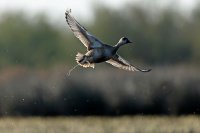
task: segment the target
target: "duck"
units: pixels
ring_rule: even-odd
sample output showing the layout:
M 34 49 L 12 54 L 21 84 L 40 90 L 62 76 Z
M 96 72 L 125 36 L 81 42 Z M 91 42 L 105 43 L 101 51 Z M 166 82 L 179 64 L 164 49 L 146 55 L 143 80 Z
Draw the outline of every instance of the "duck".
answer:
M 117 52 L 121 46 L 123 46 L 132 43 L 127 37 L 124 37 L 120 38 L 120 39 L 116 45 L 112 46 L 104 43 L 95 37 L 95 36 L 88 32 L 88 30 L 81 25 L 71 14 L 71 8 L 70 10 L 66 10 L 65 15 L 66 21 L 69 26 L 69 27 L 75 36 L 76 37 L 80 40 L 87 49 L 87 52 L 84 54 L 78 52 L 75 59 L 78 65 L 83 67 L 86 68 L 90 67 L 94 68 L 95 67 L 95 63 L 99 63 L 104 62 L 108 63 L 120 69 L 126 70 L 129 71 L 133 71 L 148 72 L 152 70 L 150 69 L 141 69 L 135 66 L 134 66 L 119 55 Z

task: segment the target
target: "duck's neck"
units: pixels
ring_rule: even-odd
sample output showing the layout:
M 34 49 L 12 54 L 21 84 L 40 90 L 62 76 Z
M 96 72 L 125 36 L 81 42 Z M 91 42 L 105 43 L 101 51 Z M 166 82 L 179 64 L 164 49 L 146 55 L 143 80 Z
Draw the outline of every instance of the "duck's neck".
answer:
M 118 52 L 117 51 L 119 48 L 120 47 L 125 44 L 123 43 L 118 42 L 114 47 L 114 52 Z

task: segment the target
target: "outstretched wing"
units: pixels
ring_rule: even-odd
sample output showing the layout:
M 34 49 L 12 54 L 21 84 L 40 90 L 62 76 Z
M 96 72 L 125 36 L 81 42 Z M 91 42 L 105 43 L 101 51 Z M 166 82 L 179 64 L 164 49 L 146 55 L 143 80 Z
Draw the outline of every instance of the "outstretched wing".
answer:
M 136 71 L 147 72 L 151 71 L 151 69 L 145 70 L 143 70 L 132 65 L 120 56 L 117 54 L 109 60 L 105 62 L 112 64 L 112 65 L 121 69 L 127 70 L 130 71 Z
M 86 46 L 88 50 L 95 48 L 97 48 L 102 47 L 103 43 L 97 39 L 97 38 L 92 35 L 82 26 L 70 15 L 71 10 L 65 12 L 65 17 L 68 24 L 70 28 L 73 32 L 76 37 Z

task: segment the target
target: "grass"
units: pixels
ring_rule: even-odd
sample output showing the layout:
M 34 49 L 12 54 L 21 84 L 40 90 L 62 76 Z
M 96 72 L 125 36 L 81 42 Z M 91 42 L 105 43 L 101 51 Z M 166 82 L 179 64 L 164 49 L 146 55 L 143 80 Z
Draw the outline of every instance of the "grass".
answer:
M 0 119 L 0 132 L 3 133 L 196 133 L 200 132 L 200 116 L 187 116 L 175 117 L 169 116 L 171 117 L 163 116 L 162 117 L 156 116 L 124 116 L 122 117 L 52 117 L 48 118 L 36 117 L 29 117 L 23 118 L 13 117 L 15 118 L 9 117 L 4 117 Z

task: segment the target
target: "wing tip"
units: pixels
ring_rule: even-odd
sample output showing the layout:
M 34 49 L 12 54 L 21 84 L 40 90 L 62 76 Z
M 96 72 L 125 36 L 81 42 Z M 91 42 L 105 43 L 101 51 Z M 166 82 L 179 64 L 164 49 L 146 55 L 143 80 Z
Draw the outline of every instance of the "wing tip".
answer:
M 149 72 L 153 69 L 148 69 L 146 70 L 139 70 L 142 72 Z
M 67 9 L 65 13 L 66 17 L 70 14 L 68 13 L 71 13 L 71 9 Z

